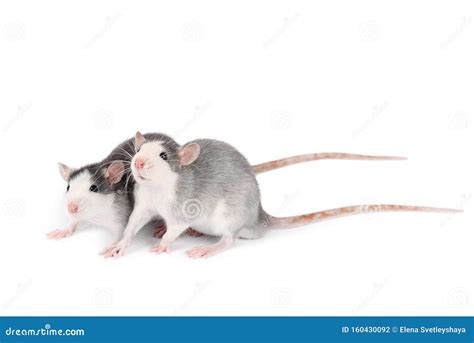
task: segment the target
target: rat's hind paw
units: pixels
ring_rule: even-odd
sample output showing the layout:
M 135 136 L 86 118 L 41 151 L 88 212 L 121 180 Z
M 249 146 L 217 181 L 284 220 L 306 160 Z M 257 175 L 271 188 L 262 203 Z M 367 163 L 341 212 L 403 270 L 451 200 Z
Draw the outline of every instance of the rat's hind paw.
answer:
M 189 228 L 186 230 L 186 234 L 192 237 L 199 237 L 205 235 L 191 228 Z
M 166 225 L 162 224 L 155 227 L 153 235 L 156 238 L 162 238 L 165 233 L 166 233 L 167 229 Z
M 191 258 L 195 259 L 202 258 L 206 258 L 211 256 L 215 254 L 211 246 L 205 247 L 207 246 L 202 246 L 200 247 L 196 247 L 186 251 L 186 254 Z
M 113 257 L 115 258 L 120 257 L 124 255 L 125 247 L 122 246 L 118 244 L 115 244 L 105 249 L 99 254 L 107 258 Z

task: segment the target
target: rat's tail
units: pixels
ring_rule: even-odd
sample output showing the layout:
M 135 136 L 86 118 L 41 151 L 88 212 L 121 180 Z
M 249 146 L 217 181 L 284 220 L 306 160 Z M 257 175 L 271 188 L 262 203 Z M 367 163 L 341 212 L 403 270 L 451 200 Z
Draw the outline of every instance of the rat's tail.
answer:
M 254 173 L 258 174 L 284 167 L 300 163 L 318 160 L 328 159 L 349 160 L 366 160 L 370 161 L 393 160 L 403 160 L 407 159 L 403 157 L 387 156 L 377 156 L 354 154 L 332 152 L 334 153 L 318 153 L 294 156 L 273 161 L 252 166 Z
M 291 228 L 313 223 L 324 220 L 342 217 L 352 215 L 373 213 L 382 212 L 425 212 L 448 213 L 457 213 L 464 212 L 461 210 L 444 208 L 428 207 L 420 206 L 375 204 L 376 205 L 362 205 L 350 206 L 326 210 L 302 215 L 287 217 L 274 217 L 267 214 L 263 226 L 270 229 L 285 228 Z

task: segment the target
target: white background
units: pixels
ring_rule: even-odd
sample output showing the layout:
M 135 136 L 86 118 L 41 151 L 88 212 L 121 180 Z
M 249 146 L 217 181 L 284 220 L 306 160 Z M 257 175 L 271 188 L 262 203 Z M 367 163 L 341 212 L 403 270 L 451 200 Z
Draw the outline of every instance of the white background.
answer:
M 471 1 L 357 1 L 111 1 L 3 1 L 0 5 L 0 147 L 1 151 L 0 234 L 0 315 L 473 315 L 473 180 L 474 42 L 473 6 Z M 141 232 L 124 258 L 106 261 L 97 253 L 111 241 L 104 230 L 87 228 L 60 242 L 46 240 L 45 233 L 68 225 L 62 198 L 66 185 L 57 172 L 57 160 L 75 167 L 102 159 L 118 143 L 136 132 L 160 131 L 173 135 L 181 143 L 197 138 L 217 138 L 237 146 L 253 164 L 300 153 L 331 151 L 408 156 L 408 161 L 381 162 L 323 161 L 297 166 L 259 176 L 264 208 L 274 215 L 291 215 L 341 206 L 368 203 L 393 203 L 463 208 L 465 214 L 380 213 L 328 221 L 293 230 L 273 232 L 257 241 L 240 241 L 230 250 L 210 259 L 194 261 L 184 255 L 185 248 L 214 241 L 210 238 L 179 238 L 170 255 L 154 256 L 148 250 L 156 242 L 149 229 Z

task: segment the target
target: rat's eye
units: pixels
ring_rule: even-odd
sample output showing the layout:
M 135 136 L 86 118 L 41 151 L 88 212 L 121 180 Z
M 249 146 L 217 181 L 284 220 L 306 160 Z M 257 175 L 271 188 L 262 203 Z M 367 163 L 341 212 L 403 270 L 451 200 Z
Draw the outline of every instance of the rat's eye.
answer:
M 98 192 L 98 188 L 97 185 L 91 185 L 89 189 L 91 192 Z
M 66 190 L 66 192 L 68 192 L 70 188 L 70 186 L 68 183 Z
M 136 147 L 136 153 L 138 153 L 140 151 L 141 147 Z
M 160 152 L 160 156 L 163 160 L 167 161 L 168 160 L 168 156 L 166 152 L 162 152 L 161 154 Z

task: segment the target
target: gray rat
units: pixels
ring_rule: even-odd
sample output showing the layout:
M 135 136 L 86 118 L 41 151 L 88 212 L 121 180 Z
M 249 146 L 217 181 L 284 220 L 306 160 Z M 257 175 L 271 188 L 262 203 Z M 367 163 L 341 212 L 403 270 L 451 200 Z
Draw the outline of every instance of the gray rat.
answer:
M 78 169 L 73 169 L 59 162 L 59 170 L 64 180 L 68 183 L 65 196 L 67 209 L 73 220 L 66 229 L 51 231 L 47 236 L 52 239 L 61 239 L 72 235 L 80 223 L 87 223 L 107 228 L 112 234 L 114 241 L 118 240 L 122 234 L 134 205 L 134 191 L 135 181 L 131 174 L 130 163 L 135 152 L 133 137 L 121 143 L 102 161 L 84 166 Z M 254 166 L 253 169 L 256 174 L 298 163 L 323 159 L 381 160 L 394 160 L 402 158 L 389 156 L 374 156 L 340 153 L 317 153 L 290 157 Z M 162 218 L 157 215 L 154 219 L 155 231 L 154 236 L 160 238 L 166 231 L 166 225 Z M 190 236 L 198 236 L 202 233 L 190 229 L 186 231 Z M 144 138 L 152 140 L 156 136 L 147 133 Z
M 107 249 L 104 254 L 106 258 L 121 256 L 130 243 L 132 238 L 146 222 L 157 215 L 163 216 L 167 224 L 167 230 L 159 244 L 152 248 L 152 252 L 159 253 L 168 252 L 173 241 L 190 226 L 203 233 L 220 237 L 217 243 L 207 246 L 200 246 L 186 252 L 192 259 L 211 256 L 230 247 L 236 238 L 254 239 L 262 237 L 270 228 L 288 228 L 311 223 L 321 220 L 370 211 L 415 211 L 438 212 L 458 212 L 457 210 L 429 207 L 397 205 L 367 205 L 351 206 L 296 216 L 278 218 L 269 214 L 262 208 L 260 192 L 254 171 L 245 157 L 235 148 L 225 142 L 209 139 L 198 139 L 181 146 L 172 138 L 163 134 L 156 134 L 146 137 L 137 132 L 135 139 L 136 152 L 131 163 L 132 173 L 136 182 L 134 191 L 135 205 L 121 240 Z
M 111 231 L 114 241 L 120 238 L 129 216 L 133 208 L 134 200 L 133 195 L 134 181 L 130 175 L 130 159 L 134 152 L 133 141 L 130 139 L 120 144 L 102 161 L 84 166 L 78 169 L 73 169 L 59 162 L 59 170 L 64 180 L 68 183 L 65 196 L 67 210 L 73 220 L 65 230 L 56 230 L 48 233 L 48 237 L 58 239 L 72 235 L 80 223 L 87 223 L 104 227 Z
M 134 198 L 133 191 L 135 182 L 131 174 L 130 161 L 135 151 L 132 137 L 118 145 L 104 160 L 75 169 L 69 167 L 62 163 L 58 164 L 60 173 L 64 180 L 68 183 L 65 196 L 66 208 L 72 220 L 67 229 L 50 231 L 46 236 L 51 239 L 60 239 L 71 236 L 82 222 L 106 228 L 111 232 L 114 242 L 118 240 L 122 234 L 134 205 Z M 166 230 L 166 224 L 160 216 L 152 219 L 155 226 L 155 236 L 160 237 Z M 190 229 L 188 233 L 195 236 L 199 234 L 195 231 Z M 149 139 L 153 137 L 146 135 Z

